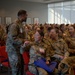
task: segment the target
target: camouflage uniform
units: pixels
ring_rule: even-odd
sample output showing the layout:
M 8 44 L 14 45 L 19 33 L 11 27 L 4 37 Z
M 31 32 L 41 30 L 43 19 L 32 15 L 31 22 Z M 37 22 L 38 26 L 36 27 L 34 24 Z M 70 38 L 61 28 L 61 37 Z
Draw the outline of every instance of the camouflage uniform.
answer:
M 22 24 L 18 19 L 17 21 L 12 24 L 9 29 L 8 35 L 6 43 L 6 50 L 8 54 L 10 65 L 12 69 L 12 75 L 23 75 L 23 70 L 24 66 L 23 63 L 24 65 L 22 54 L 20 53 L 20 49 L 23 49 L 21 48 L 25 38 L 25 31 L 23 30 L 25 30 Z
M 56 59 L 61 60 L 63 60 L 59 57 L 62 56 L 64 56 L 62 57 L 67 56 L 68 56 L 68 49 L 67 45 L 63 39 L 59 39 L 56 41 L 49 39 L 50 45 L 50 50 L 48 51 L 49 50 L 46 51 L 47 53 L 46 52 L 47 56 L 58 58 Z
M 47 50 L 46 53 L 47 59 L 50 57 L 52 61 L 57 61 L 58 62 L 58 66 L 59 64 L 61 61 L 61 59 L 62 61 L 64 57 L 69 55 L 68 50 L 68 49 L 67 45 L 63 39 L 58 39 L 57 41 L 50 39 L 49 38 L 50 46 L 50 50 Z M 58 74 L 59 75 L 58 69 L 55 75 Z M 57 66 L 57 68 L 58 68 L 58 67 Z
M 0 46 L 1 46 L 5 45 L 6 39 L 6 33 L 4 28 L 2 27 L 4 26 L 0 26 Z
M 33 43 L 34 39 L 34 35 L 33 37 L 34 33 L 32 29 L 31 31 L 28 32 L 30 33 L 28 33 L 30 37 L 30 41 L 32 41 Z
M 40 54 L 39 52 L 39 48 L 43 48 L 45 51 L 47 49 L 47 45 L 42 42 L 40 43 L 37 42 L 36 44 L 35 42 L 33 46 L 31 46 L 30 51 L 30 60 L 29 64 L 32 64 L 35 65 L 33 64 L 34 62 L 35 61 L 41 58 L 41 57 L 45 58 L 45 54 Z M 37 71 L 38 69 L 39 75 L 48 75 L 47 71 L 46 71 L 43 69 L 39 67 L 38 66 L 36 71 L 36 68 L 33 66 L 29 66 L 29 71 L 36 75 L 37 75 Z
M 75 37 L 73 38 L 72 39 L 69 35 L 67 38 L 65 38 L 66 43 L 68 44 L 69 50 L 68 50 L 70 55 L 68 55 L 70 56 L 61 61 L 60 66 L 59 64 L 59 69 L 62 71 L 63 75 L 67 72 L 69 75 L 74 75 L 74 69 L 75 65 L 74 67 L 75 63 L 75 59 L 74 61 L 75 57 Z

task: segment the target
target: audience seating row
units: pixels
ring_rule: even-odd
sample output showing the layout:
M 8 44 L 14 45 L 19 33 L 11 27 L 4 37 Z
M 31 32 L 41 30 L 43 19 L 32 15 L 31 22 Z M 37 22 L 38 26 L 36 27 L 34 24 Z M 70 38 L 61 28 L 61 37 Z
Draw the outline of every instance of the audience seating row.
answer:
M 8 68 L 8 75 L 9 73 L 10 68 L 9 70 L 10 66 L 7 53 L 6 50 L 6 46 L 1 46 L 0 49 L 0 68 L 1 70 L 2 66 L 4 66 Z M 25 66 L 24 68 L 26 68 L 23 70 L 27 71 L 24 73 L 27 75 L 34 75 L 28 71 L 28 67 L 29 59 L 29 53 L 28 52 L 24 52 L 23 55 L 24 62 Z
M 10 75 L 9 70 L 10 70 L 10 66 L 7 53 L 6 50 L 6 46 L 0 46 L 0 68 L 1 70 L 2 66 L 4 66 L 8 68 L 8 74 Z M 33 74 L 28 71 L 28 67 L 29 63 L 28 65 L 29 61 L 29 52 L 24 52 L 23 55 L 24 62 L 25 68 L 24 66 L 25 70 L 24 68 L 25 72 L 25 75 L 35 75 Z M 75 73 L 75 72 L 74 71 L 74 73 Z

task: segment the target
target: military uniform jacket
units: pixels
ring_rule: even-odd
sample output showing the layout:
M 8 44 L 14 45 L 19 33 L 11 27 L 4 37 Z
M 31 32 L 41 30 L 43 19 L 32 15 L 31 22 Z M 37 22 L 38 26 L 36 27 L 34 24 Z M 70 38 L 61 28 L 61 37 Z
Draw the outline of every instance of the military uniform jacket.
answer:
M 18 19 L 16 22 L 12 23 L 12 24 L 9 29 L 8 35 L 6 43 L 6 50 L 8 51 L 15 50 L 19 52 L 19 50 L 24 41 L 25 37 L 25 30 L 22 24 Z
M 47 45 L 44 43 L 43 42 L 39 43 L 36 42 L 31 46 L 30 50 L 29 55 L 30 53 L 30 63 L 29 61 L 30 64 L 35 63 L 33 62 L 41 58 L 45 58 L 46 56 Z M 44 54 L 41 54 L 39 51 L 41 47 L 44 51 Z
M 56 41 L 50 39 L 49 42 L 50 40 L 50 49 L 46 51 L 47 53 L 46 52 L 47 56 L 53 57 L 51 56 L 54 56 L 55 54 L 59 55 L 64 56 L 69 56 L 68 50 L 68 46 L 67 45 L 63 39 L 59 39 Z

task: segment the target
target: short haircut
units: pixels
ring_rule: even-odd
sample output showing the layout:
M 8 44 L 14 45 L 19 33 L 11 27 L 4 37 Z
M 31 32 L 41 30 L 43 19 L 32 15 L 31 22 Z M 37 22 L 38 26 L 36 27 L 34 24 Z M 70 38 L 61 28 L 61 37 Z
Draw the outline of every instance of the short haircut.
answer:
M 45 28 L 42 26 L 41 25 L 40 30 L 43 30 Z
M 27 11 L 23 10 L 19 10 L 17 16 L 20 16 L 27 13 Z
M 50 30 L 55 30 L 56 33 L 59 33 L 59 29 L 53 28 L 51 29 L 49 30 L 52 31 Z
M 44 33 L 43 32 L 39 32 L 40 36 L 43 37 L 44 37 Z
M 52 28 L 53 27 L 48 27 L 47 30 L 49 33 L 50 31 Z

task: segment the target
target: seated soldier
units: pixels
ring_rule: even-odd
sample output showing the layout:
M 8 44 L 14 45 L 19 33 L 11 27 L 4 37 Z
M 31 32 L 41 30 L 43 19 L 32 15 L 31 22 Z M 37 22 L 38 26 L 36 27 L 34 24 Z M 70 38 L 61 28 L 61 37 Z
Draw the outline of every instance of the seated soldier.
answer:
M 69 55 L 68 48 L 66 43 L 63 39 L 59 39 L 58 34 L 60 32 L 55 29 L 51 29 L 50 32 L 50 41 L 49 39 L 50 43 L 51 46 L 49 50 L 46 50 L 46 54 L 48 55 L 45 55 L 51 58 L 51 60 L 56 60 L 58 63 L 58 65 L 61 61 L 62 60 L 66 57 L 70 56 Z M 58 66 L 57 67 L 58 69 Z
M 4 26 L 0 25 L 0 46 L 4 46 L 6 42 L 6 33 L 4 28 L 6 28 Z
M 36 31 L 34 35 L 34 39 L 35 39 L 35 41 L 34 44 L 31 46 L 31 48 L 30 48 L 30 61 L 29 64 L 32 64 L 36 66 L 36 68 L 34 66 L 29 66 L 29 70 L 32 73 L 36 75 L 37 75 L 37 71 L 36 71 L 36 68 L 37 68 L 39 74 L 38 75 L 49 75 L 49 73 L 52 73 L 53 72 L 56 66 L 57 63 L 56 62 L 51 62 L 51 63 L 49 61 L 50 61 L 50 59 L 46 60 L 45 52 L 46 52 L 46 50 L 48 50 L 50 48 L 44 43 L 43 38 L 44 37 L 44 34 L 42 32 Z M 52 64 L 50 65 L 50 64 Z M 51 66 L 53 66 L 51 67 Z M 45 67 L 44 67 L 45 66 Z M 55 74 L 56 75 L 56 74 Z
M 75 57 L 75 28 L 73 26 L 69 26 L 68 31 L 69 31 L 69 35 L 65 35 L 68 37 L 64 38 L 69 48 L 68 52 L 69 50 L 69 57 L 67 57 L 63 60 L 61 62 L 59 66 L 59 70 L 60 70 L 62 75 L 66 75 L 64 74 L 67 73 L 70 75 L 74 75 L 74 69 L 73 68 L 75 64 L 75 59 L 74 61 Z
M 58 34 L 60 32 L 55 29 L 51 29 L 50 32 L 50 38 L 49 42 L 50 40 L 51 49 L 48 51 L 46 51 L 48 55 L 49 55 L 51 51 L 52 56 L 50 57 L 54 57 L 60 61 L 66 56 L 68 56 L 69 52 L 68 54 L 68 48 L 66 43 L 63 39 L 59 39 Z

